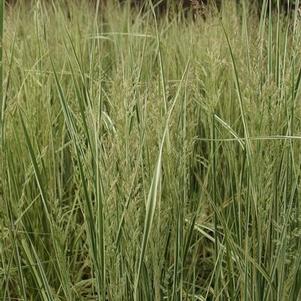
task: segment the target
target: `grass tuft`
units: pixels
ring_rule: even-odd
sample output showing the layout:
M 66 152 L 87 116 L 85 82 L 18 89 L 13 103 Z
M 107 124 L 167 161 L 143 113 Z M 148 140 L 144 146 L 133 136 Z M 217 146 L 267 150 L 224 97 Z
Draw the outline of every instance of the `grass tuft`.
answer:
M 21 0 L 3 14 L 3 1 L 0 13 L 0 61 L 1 106 L 0 196 L 0 298 L 4 300 L 254 300 L 299 300 L 301 296 L 300 172 L 301 158 L 301 112 L 299 107 L 301 74 L 301 26 L 297 11 L 290 16 L 283 14 L 279 9 L 269 10 L 269 0 L 263 0 L 261 17 L 249 2 L 224 1 L 220 11 L 208 8 L 205 16 L 186 16 L 171 6 L 166 16 L 159 17 L 157 8 L 149 0 L 141 10 L 108 1 L 106 7 L 96 0 L 97 9 L 86 1 L 38 1 L 30 5 Z

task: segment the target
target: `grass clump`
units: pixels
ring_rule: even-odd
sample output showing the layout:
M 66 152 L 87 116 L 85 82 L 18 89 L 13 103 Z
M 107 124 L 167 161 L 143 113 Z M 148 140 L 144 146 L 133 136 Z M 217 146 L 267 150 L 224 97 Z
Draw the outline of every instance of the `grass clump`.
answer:
M 2 300 L 298 300 L 300 296 L 300 151 L 301 112 L 299 107 L 301 71 L 300 50 L 301 24 L 296 17 L 269 12 L 259 20 L 246 5 L 237 8 L 231 1 L 225 2 L 220 11 L 192 21 L 177 14 L 157 19 L 151 6 L 144 11 L 135 11 L 128 6 L 109 5 L 95 15 L 95 10 L 84 1 L 49 4 L 37 0 L 31 7 L 22 3 L 7 11 L 4 19 L 3 48 L 4 71 L 1 121 L 0 186 L 0 295 Z

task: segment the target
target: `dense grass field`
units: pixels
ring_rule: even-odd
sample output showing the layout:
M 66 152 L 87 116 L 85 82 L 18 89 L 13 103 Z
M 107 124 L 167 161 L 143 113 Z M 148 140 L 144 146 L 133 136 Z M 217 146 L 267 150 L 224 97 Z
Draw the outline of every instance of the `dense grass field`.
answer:
M 3 40 L 3 83 L 0 121 L 0 300 L 50 301 L 69 300 L 151 301 L 156 300 L 259 300 L 301 300 L 301 105 L 301 22 L 296 11 L 290 16 L 268 12 L 259 19 L 246 4 L 237 8 L 232 1 L 225 1 L 221 11 L 208 10 L 206 18 L 185 18 L 170 11 L 169 15 L 156 18 L 151 7 L 142 12 L 134 11 L 127 5 L 119 7 L 110 3 L 106 9 L 98 12 L 84 1 L 55 2 L 47 5 L 41 0 L 31 6 L 21 5 L 5 10 Z

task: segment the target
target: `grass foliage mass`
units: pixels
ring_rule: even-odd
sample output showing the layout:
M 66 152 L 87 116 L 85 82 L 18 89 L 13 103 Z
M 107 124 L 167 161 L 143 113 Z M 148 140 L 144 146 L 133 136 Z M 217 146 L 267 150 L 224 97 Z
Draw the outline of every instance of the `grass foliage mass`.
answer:
M 301 166 L 301 121 L 300 98 L 301 64 L 301 24 L 297 11 L 289 15 L 263 9 L 259 20 L 256 11 L 244 1 L 238 6 L 232 1 L 225 1 L 220 11 L 208 10 L 206 18 L 184 17 L 178 12 L 156 18 L 155 9 L 152 5 L 140 12 L 127 5 L 115 5 L 109 2 L 105 10 L 96 10 L 85 1 L 35 1 L 31 7 L 21 2 L 13 8 L 7 8 L 4 19 L 3 42 L 3 73 L 1 94 L 0 131 L 0 299 L 32 301 L 87 300 L 159 300 L 293 300 L 301 300 L 301 217 L 300 212 Z

